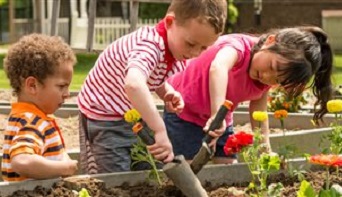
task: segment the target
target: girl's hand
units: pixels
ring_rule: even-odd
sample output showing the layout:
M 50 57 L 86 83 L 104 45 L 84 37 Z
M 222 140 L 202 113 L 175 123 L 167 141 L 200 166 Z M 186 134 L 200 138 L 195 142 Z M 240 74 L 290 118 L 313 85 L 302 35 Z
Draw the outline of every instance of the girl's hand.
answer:
M 221 125 L 221 127 L 213 131 L 208 131 L 209 127 L 215 116 L 211 116 L 213 117 L 209 118 L 203 130 L 206 132 L 208 132 L 208 134 L 214 138 L 212 141 L 209 145 L 213 144 L 212 143 L 216 143 L 217 139 L 214 139 L 217 138 L 223 135 L 224 132 L 226 128 L 226 121 L 224 120 Z M 213 142 L 214 141 L 216 142 Z
M 156 159 L 165 163 L 171 162 L 174 158 L 174 154 L 173 152 L 172 145 L 167 135 L 166 131 L 162 131 L 164 132 L 156 132 L 154 137 L 155 139 L 155 144 L 148 146 L 147 147 L 150 152 Z
M 182 111 L 184 107 L 184 102 L 182 97 L 180 93 L 176 91 L 171 91 L 173 92 L 167 92 L 164 97 L 164 99 L 165 107 L 168 112 L 180 114 L 179 113 Z

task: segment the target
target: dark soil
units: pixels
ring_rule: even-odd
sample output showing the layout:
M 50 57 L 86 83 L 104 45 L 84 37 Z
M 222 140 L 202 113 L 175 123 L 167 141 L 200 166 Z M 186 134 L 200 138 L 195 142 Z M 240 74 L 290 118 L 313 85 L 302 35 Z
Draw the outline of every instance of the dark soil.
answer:
M 161 187 L 151 186 L 147 184 L 143 184 L 136 186 L 129 186 L 124 184 L 120 187 L 106 188 L 104 183 L 102 181 L 94 179 L 79 179 L 70 183 L 70 181 L 61 181 L 57 183 L 51 188 L 48 189 L 40 187 L 35 188 L 33 191 L 17 191 L 8 197 L 74 197 L 72 196 L 79 197 L 76 191 L 80 191 L 81 188 L 86 188 L 88 191 L 91 197 L 110 197 L 114 196 L 123 197 L 181 197 L 183 196 L 179 189 L 178 189 L 172 185 L 166 185 Z M 296 197 L 300 186 L 300 183 L 296 177 L 291 178 L 285 177 L 284 174 L 280 174 L 272 177 L 271 180 L 274 183 L 280 182 L 284 184 L 283 196 L 290 197 Z M 317 171 L 305 173 L 305 179 L 310 182 L 316 191 L 318 191 L 324 186 L 326 175 L 326 171 Z M 228 193 L 228 188 L 232 186 L 223 185 L 218 187 L 214 187 L 207 183 L 205 187 L 210 197 L 226 197 L 233 196 Z M 342 178 L 337 176 L 336 172 L 332 170 L 330 178 L 331 183 L 342 185 Z M 233 186 L 242 189 L 248 185 L 248 183 L 240 183 Z

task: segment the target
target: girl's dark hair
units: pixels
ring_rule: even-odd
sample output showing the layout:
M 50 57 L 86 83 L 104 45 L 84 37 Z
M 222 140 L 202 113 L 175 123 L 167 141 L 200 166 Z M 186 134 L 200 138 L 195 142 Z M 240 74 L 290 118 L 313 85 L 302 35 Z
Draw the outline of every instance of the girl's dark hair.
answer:
M 333 56 L 331 48 L 328 42 L 327 35 L 321 28 L 312 26 L 289 28 L 280 29 L 271 31 L 268 33 L 261 36 L 259 42 L 254 46 L 253 53 L 254 53 L 260 49 L 269 35 L 275 35 L 275 43 L 265 50 L 278 54 L 285 59 L 286 65 L 279 67 L 279 74 L 285 79 L 280 83 L 282 87 L 284 87 L 288 94 L 295 97 L 302 93 L 306 87 L 306 84 L 310 82 L 311 78 L 314 74 L 314 78 L 309 87 L 312 87 L 313 93 L 317 99 L 315 106 L 320 105 L 319 109 L 315 111 L 313 119 L 317 124 L 327 112 L 326 103 L 331 99 L 332 93 L 332 84 L 331 80 Z

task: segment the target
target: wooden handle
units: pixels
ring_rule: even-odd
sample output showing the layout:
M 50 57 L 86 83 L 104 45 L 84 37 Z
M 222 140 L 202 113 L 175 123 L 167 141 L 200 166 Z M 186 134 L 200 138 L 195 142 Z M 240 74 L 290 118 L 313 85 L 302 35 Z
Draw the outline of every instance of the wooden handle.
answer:
M 219 128 L 220 128 L 221 125 L 223 120 L 224 120 L 226 115 L 233 105 L 232 101 L 226 100 L 221 106 L 219 110 L 215 116 L 213 121 L 211 123 L 209 127 L 208 131 L 213 131 Z M 213 138 L 208 132 L 205 137 L 203 139 L 204 142 L 209 143 L 210 143 Z

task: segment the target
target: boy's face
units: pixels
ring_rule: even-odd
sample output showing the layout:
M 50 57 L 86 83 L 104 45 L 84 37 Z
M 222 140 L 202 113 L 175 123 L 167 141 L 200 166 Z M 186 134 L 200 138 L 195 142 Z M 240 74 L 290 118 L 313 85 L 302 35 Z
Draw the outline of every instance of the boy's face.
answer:
M 181 60 L 193 58 L 199 56 L 201 52 L 214 43 L 218 38 L 220 34 L 216 34 L 214 28 L 210 24 L 206 22 L 202 23 L 197 19 L 191 19 L 187 20 L 184 24 L 180 25 L 176 22 L 175 18 L 171 15 L 166 15 L 165 19 L 168 37 L 168 42 L 169 48 L 173 55 L 177 60 Z
M 47 114 L 51 114 L 55 112 L 64 102 L 66 98 L 70 97 L 69 90 L 69 86 L 72 80 L 73 70 L 73 64 L 70 62 L 65 62 L 57 67 L 53 76 L 49 76 L 44 80 L 44 84 L 38 83 L 37 88 L 36 97 L 36 101 L 35 103 L 38 108 Z

